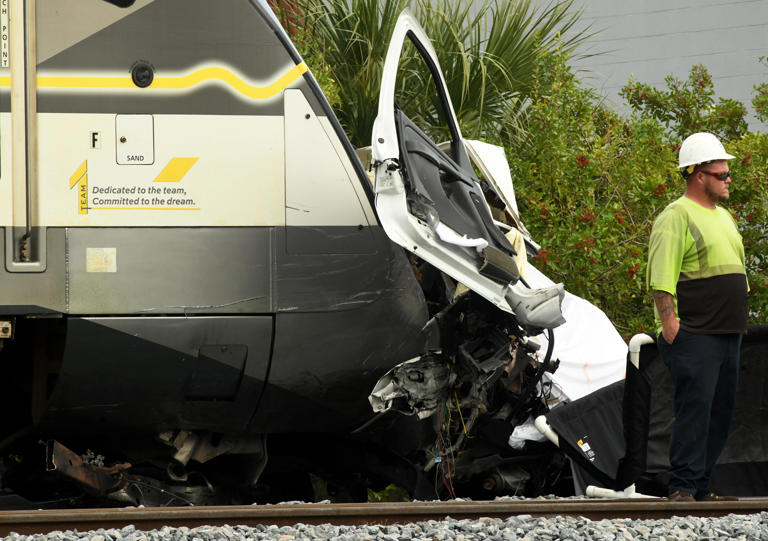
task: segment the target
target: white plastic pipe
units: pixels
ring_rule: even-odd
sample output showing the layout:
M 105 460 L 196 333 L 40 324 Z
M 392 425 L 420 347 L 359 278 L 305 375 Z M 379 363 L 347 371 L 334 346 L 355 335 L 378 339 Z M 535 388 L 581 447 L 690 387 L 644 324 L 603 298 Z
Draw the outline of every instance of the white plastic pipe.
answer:
M 585 492 L 588 497 L 611 499 L 640 498 L 653 498 L 655 497 L 642 494 L 635 491 L 635 485 L 633 484 L 621 491 L 618 491 L 592 485 L 588 485 Z
M 635 335 L 630 339 L 629 346 L 630 361 L 639 371 L 639 353 L 642 345 L 650 344 L 654 342 L 652 337 L 644 333 Z
M 550 441 L 558 447 L 559 447 L 559 439 L 558 435 L 554 432 L 547 422 L 545 415 L 539 415 L 534 421 L 534 425 L 541 434 L 542 434 Z

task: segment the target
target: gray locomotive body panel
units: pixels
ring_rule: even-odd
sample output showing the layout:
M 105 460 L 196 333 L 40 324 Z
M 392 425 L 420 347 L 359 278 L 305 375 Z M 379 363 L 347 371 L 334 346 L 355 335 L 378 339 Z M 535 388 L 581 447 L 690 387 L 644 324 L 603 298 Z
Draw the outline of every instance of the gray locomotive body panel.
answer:
M 1 314 L 8 316 L 48 315 L 62 318 L 61 344 L 52 347 L 56 377 L 44 384 L 32 419 L 56 432 L 216 428 L 225 433 L 335 429 L 352 426 L 371 415 L 364 393 L 392 364 L 419 354 L 424 343 L 421 330 L 427 318 L 423 295 L 401 250 L 391 244 L 376 220 L 369 181 L 316 83 L 262 4 L 245 0 L 139 0 L 127 9 L 93 1 L 93 11 L 83 10 L 81 1 L 37 2 L 36 180 L 28 191 L 35 269 L 21 264 L 16 246 L 24 225 L 15 218 L 22 185 L 11 181 L 11 137 L 2 138 L 0 196 L 8 195 L 0 211 L 5 265 L 0 270 Z M 0 86 L 0 130 L 11 129 L 10 88 Z M 136 84 L 137 66 L 153 76 L 144 89 Z M 305 415 L 308 408 L 329 413 L 319 418 Z

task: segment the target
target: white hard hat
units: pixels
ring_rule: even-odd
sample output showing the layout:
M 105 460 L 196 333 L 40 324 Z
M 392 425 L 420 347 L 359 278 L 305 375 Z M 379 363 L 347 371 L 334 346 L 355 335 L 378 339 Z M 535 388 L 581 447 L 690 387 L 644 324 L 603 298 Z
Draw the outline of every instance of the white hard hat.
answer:
M 679 163 L 678 168 L 682 168 L 716 160 L 727 160 L 735 157 L 726 152 L 722 144 L 715 135 L 705 132 L 699 132 L 691 135 L 682 142 L 679 152 Z

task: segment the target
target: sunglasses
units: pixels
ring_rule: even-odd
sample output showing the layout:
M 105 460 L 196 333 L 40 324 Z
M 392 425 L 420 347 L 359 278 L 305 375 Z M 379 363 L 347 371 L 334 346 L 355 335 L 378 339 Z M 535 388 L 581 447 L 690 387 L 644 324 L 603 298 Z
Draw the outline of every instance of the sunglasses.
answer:
M 730 177 L 731 172 L 727 171 L 722 173 L 715 173 L 707 171 L 702 170 L 699 172 L 713 176 L 721 181 L 724 181 Z

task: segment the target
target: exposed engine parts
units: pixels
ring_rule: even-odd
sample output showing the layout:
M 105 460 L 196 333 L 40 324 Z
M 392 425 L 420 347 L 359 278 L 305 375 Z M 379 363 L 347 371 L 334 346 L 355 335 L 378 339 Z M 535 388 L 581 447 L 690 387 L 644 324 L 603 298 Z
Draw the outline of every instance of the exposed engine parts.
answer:
M 429 472 L 437 467 L 445 482 L 449 495 L 453 495 L 453 480 L 468 482 L 477 473 L 477 456 L 473 461 L 461 460 L 460 455 L 474 453 L 467 449 L 468 441 L 476 437 L 478 420 L 508 426 L 507 432 L 531 415 L 535 416 L 547 410 L 542 378 L 545 372 L 554 373 L 559 362 L 551 357 L 554 344 L 553 333 L 549 332 L 546 351 L 541 352 L 541 344 L 531 337 L 512 315 L 505 315 L 471 291 L 466 290 L 434 315 L 427 326 L 441 337 L 432 341 L 442 344 L 442 348 L 398 365 L 379 380 L 369 397 L 373 410 L 380 413 L 391 410 L 423 419 L 434 417 L 438 426 L 438 438 L 432 447 L 425 450 L 424 472 Z M 441 274 L 439 278 L 424 263 L 414 259 L 412 263 L 431 297 L 432 306 L 440 306 L 440 297 L 449 300 L 457 289 L 450 278 Z M 493 491 L 510 484 L 502 480 L 510 477 L 501 473 L 503 450 L 496 459 L 486 456 L 484 466 L 494 468 L 497 473 L 482 485 Z M 518 480 L 526 480 L 530 477 L 523 468 L 511 476 Z

